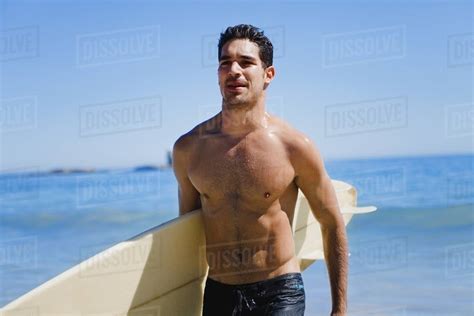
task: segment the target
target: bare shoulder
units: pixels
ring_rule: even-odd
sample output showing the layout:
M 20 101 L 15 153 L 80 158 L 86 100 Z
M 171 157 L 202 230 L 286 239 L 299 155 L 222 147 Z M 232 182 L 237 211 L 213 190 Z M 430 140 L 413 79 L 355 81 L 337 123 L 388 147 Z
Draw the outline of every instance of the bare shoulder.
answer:
M 315 143 L 306 134 L 292 126 L 287 122 L 277 117 L 272 117 L 273 122 L 279 138 L 286 148 L 291 156 L 295 155 L 302 154 L 306 151 L 313 149 L 317 149 Z
M 217 115 L 200 123 L 194 127 L 186 133 L 180 136 L 175 142 L 173 149 L 173 154 L 180 155 L 187 155 L 191 154 L 193 150 L 201 139 L 206 137 L 202 137 L 215 132 L 217 124 Z
M 190 153 L 194 143 L 196 142 L 196 133 L 193 129 L 182 135 L 175 141 L 173 148 L 173 154 L 183 155 L 184 154 Z
M 297 174 L 309 171 L 308 168 L 316 169 L 322 171 L 324 168 L 321 155 L 314 141 L 306 134 L 292 126 L 288 123 L 277 117 L 272 117 L 273 121 L 280 139 L 286 150 L 289 158 Z

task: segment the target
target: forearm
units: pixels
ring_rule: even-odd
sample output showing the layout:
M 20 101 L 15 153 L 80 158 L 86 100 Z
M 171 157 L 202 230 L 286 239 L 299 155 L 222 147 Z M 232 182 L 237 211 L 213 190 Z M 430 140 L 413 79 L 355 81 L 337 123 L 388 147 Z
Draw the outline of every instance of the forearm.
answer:
M 326 227 L 322 228 L 324 247 L 324 252 L 326 264 L 328 271 L 331 289 L 332 303 L 332 311 L 331 315 L 345 315 L 347 307 L 347 285 L 348 263 L 348 246 L 345 226 L 342 217 L 337 223 L 331 227 Z

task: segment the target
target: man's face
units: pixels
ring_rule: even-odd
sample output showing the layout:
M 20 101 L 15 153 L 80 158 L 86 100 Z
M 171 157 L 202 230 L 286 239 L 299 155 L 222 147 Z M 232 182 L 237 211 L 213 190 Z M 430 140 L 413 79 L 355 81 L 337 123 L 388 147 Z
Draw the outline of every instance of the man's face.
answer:
M 264 69 L 259 54 L 259 47 L 254 43 L 247 39 L 236 39 L 228 42 L 222 47 L 220 60 L 218 70 L 218 77 L 220 89 L 222 95 L 225 103 L 229 106 L 235 106 L 251 104 L 256 102 L 272 79 L 274 75 L 274 70 L 273 65 Z

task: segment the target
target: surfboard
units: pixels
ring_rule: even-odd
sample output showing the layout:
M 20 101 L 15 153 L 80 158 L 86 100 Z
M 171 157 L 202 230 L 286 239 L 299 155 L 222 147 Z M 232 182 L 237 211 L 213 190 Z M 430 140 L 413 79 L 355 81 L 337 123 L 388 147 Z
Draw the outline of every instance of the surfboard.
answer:
M 1 316 L 72 315 L 90 316 L 121 315 L 147 316 L 156 315 L 201 315 L 204 287 L 208 269 L 205 253 L 205 238 L 201 210 L 196 210 L 153 228 L 125 241 L 119 243 L 83 261 L 6 305 L 0 311 Z M 296 252 L 302 271 L 317 260 L 324 259 L 322 238 L 319 224 L 313 215 L 305 196 L 299 191 L 292 226 Z M 357 193 L 354 187 L 342 181 L 332 180 L 345 224 L 349 223 L 353 215 L 376 211 L 375 207 L 357 207 Z

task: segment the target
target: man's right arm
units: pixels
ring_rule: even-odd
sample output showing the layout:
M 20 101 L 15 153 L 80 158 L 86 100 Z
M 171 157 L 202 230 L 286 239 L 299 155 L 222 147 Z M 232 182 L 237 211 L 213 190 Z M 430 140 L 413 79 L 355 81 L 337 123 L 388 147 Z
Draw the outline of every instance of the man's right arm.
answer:
M 187 170 L 188 169 L 190 149 L 192 140 L 190 135 L 182 135 L 175 143 L 173 147 L 173 153 L 172 160 L 174 173 L 178 183 L 179 214 L 181 216 L 193 210 L 201 208 L 200 195 L 189 179 Z

